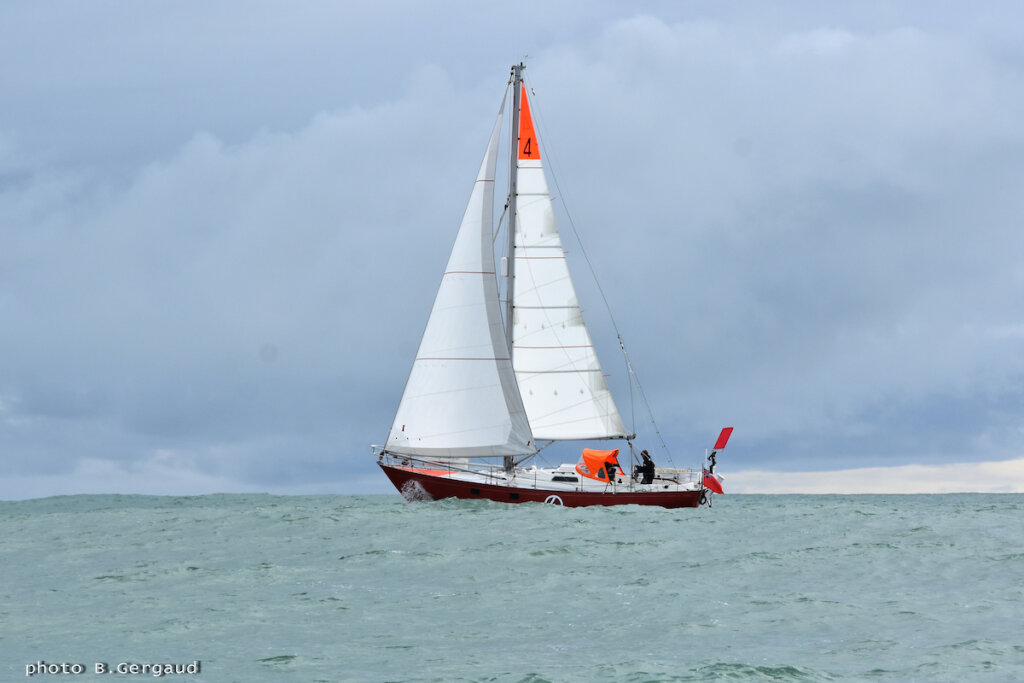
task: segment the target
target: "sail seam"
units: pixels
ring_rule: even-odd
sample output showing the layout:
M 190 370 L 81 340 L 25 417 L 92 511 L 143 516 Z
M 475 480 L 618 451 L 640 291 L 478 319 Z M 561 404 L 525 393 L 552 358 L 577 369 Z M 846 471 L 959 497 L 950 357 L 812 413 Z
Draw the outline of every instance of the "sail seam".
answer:
M 587 372 L 590 373 L 599 373 L 603 371 L 600 369 L 572 369 L 570 370 L 539 370 L 535 371 L 527 370 L 516 370 L 517 374 L 527 374 L 531 375 L 548 374 L 574 374 Z
M 460 360 L 469 361 L 509 361 L 511 358 L 477 357 L 417 357 L 415 361 L 428 360 L 445 360 L 456 361 Z
M 514 349 L 556 349 L 579 348 L 593 348 L 593 345 L 558 345 L 536 346 L 529 346 L 515 345 Z

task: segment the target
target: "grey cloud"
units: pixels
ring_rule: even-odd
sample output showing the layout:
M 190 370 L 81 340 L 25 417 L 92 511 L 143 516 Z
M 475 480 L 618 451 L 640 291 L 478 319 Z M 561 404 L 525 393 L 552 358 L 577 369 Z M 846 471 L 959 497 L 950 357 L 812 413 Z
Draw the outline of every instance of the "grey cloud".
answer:
M 269 13 L 240 32 L 224 12 L 188 6 L 165 17 L 139 12 L 111 27 L 111 48 L 83 38 L 91 21 L 110 24 L 109 13 L 58 22 L 55 33 L 83 55 L 73 69 L 63 51 L 29 71 L 0 66 L 0 81 L 12 104 L 0 117 L 0 449 L 8 477 L 95 476 L 105 473 L 188 471 L 179 484 L 296 491 L 328 480 L 351 492 L 375 485 L 368 444 L 383 438 L 398 400 L 492 120 L 524 19 L 492 44 L 472 38 L 459 49 L 437 46 L 409 28 L 424 17 L 414 4 L 391 28 L 390 13 L 363 9 L 335 33 L 323 29 L 333 5 L 316 6 L 303 22 Z M 736 425 L 733 466 L 824 469 L 894 462 L 1006 459 L 1020 454 L 1022 292 L 1019 184 L 1023 173 L 1021 62 L 1009 48 L 1013 29 L 982 17 L 967 23 L 951 8 L 925 18 L 904 7 L 893 19 L 784 8 L 774 19 L 708 4 L 700 17 L 657 2 L 636 17 L 604 4 L 582 23 L 557 8 L 547 10 L 548 28 L 531 39 L 528 74 L 559 186 L 556 207 L 571 209 L 666 437 L 684 465 L 728 422 Z M 621 405 L 629 394 L 611 329 L 564 215 L 559 219 L 586 313 Z M 438 46 L 459 28 L 472 33 L 496 16 L 476 8 L 439 28 Z M 4 9 L 29 37 L 48 19 L 44 10 Z M 42 56 L 54 43 L 28 46 L 24 37 L 0 49 Z

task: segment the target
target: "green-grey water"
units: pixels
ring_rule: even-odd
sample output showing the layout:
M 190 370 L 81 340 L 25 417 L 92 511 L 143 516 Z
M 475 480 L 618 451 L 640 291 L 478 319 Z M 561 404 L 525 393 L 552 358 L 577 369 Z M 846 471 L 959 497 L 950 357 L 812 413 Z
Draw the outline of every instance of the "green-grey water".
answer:
M 77 496 L 0 503 L 0 681 L 25 680 L 29 666 L 81 664 L 86 673 L 36 673 L 30 680 L 152 680 L 153 672 L 95 675 L 95 664 L 201 664 L 199 673 L 166 674 L 164 681 L 667 681 L 742 680 L 1024 681 L 1024 495 L 907 496 L 723 496 L 712 509 L 674 510 L 634 507 L 568 509 L 535 504 L 506 505 L 480 501 L 404 502 L 396 496 L 317 496 L 219 495 L 195 497 Z

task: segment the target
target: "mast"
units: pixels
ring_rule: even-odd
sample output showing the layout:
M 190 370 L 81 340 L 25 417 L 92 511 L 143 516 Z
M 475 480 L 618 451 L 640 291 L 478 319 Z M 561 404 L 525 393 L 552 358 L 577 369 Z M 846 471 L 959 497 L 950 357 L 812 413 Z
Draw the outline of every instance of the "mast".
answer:
M 517 172 L 520 119 L 522 72 L 524 65 L 520 63 L 512 67 L 513 92 L 514 98 L 512 110 L 512 125 L 510 143 L 509 195 L 508 204 L 508 226 L 506 304 L 505 322 L 506 326 L 506 338 L 511 358 L 513 353 L 513 315 L 515 264 L 515 249 L 517 186 Z
M 507 257 L 505 329 L 509 358 L 513 359 L 514 297 L 516 214 L 518 158 L 522 73 L 524 66 L 522 62 L 512 67 L 512 88 L 514 97 L 511 118 L 509 185 L 507 233 L 508 232 Z M 510 472 L 514 469 L 514 457 L 506 456 L 503 462 L 505 471 Z

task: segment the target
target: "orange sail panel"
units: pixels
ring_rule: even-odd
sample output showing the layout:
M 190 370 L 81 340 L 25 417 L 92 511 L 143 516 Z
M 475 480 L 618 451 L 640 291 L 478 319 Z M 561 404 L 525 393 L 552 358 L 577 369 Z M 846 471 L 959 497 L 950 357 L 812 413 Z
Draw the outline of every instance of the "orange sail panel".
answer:
M 607 451 L 592 449 L 583 449 L 581 458 L 575 469 L 582 476 L 604 482 L 610 482 L 606 467 L 612 463 L 621 472 L 621 466 L 617 459 L 618 449 Z
M 525 86 L 522 86 L 520 110 L 518 159 L 540 160 L 541 158 L 539 147 L 535 132 Z

